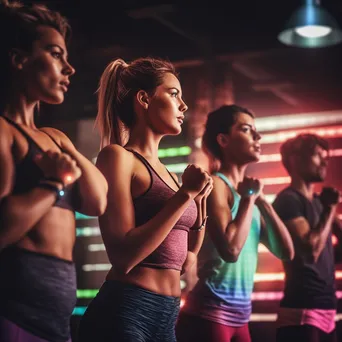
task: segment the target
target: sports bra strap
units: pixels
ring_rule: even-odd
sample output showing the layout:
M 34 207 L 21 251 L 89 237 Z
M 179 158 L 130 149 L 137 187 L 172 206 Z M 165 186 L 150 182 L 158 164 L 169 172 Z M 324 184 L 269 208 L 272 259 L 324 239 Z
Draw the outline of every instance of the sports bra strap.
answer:
M 0 117 L 2 117 L 10 124 L 16 128 L 29 142 L 35 144 L 41 151 L 42 149 L 28 133 L 18 124 L 12 120 L 7 117 L 3 116 Z M 50 138 L 59 149 L 63 152 L 63 150 L 62 148 L 52 136 L 46 132 L 42 130 L 39 131 L 42 132 Z
M 33 145 L 37 145 L 40 150 L 41 150 L 40 146 L 36 143 L 28 133 L 18 124 L 12 120 L 7 117 L 3 116 L 0 116 L 3 118 L 10 124 L 16 128 L 29 142 L 35 144 Z
M 139 153 L 131 149 L 125 148 L 128 151 L 133 153 L 139 160 L 143 162 L 144 165 L 156 175 L 168 186 L 165 182 L 156 171 L 148 161 Z M 180 187 L 178 183 L 174 178 L 172 174 L 171 174 L 167 168 L 166 169 L 167 171 L 174 182 L 179 189 Z

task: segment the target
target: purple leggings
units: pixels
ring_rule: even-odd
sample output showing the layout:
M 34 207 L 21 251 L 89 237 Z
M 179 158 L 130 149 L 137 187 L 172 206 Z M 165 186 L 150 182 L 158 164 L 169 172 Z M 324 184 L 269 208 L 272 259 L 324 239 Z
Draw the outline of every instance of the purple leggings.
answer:
M 47 340 L 36 336 L 32 334 L 21 328 L 14 323 L 0 316 L 0 341 L 3 342 L 51 342 Z M 64 342 L 71 342 L 71 338 L 69 340 Z

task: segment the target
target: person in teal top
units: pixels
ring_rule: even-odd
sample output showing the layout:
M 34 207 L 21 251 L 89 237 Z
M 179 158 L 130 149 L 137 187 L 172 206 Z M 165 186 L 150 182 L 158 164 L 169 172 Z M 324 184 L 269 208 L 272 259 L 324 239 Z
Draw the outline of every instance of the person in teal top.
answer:
M 206 238 L 198 258 L 198 281 L 194 288 L 188 295 L 178 320 L 176 330 L 178 342 L 200 341 L 205 342 L 251 342 L 248 325 L 251 312 L 251 298 L 258 257 L 258 245 L 261 241 L 274 255 L 282 259 L 294 259 L 294 250 L 292 240 L 285 226 L 263 195 L 262 184 L 258 179 L 245 177 L 245 172 L 248 165 L 259 160 L 261 152 L 260 142 L 261 136 L 256 130 L 253 113 L 247 109 L 234 105 L 225 105 L 209 114 L 203 138 L 204 150 L 218 161 L 218 172 L 213 173 L 214 188 L 208 199 L 208 215 Z

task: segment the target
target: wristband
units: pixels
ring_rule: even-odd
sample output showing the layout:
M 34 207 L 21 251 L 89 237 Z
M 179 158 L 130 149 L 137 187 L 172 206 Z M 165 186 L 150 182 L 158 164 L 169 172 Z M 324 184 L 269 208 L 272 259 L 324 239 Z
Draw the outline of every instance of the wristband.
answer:
M 62 197 L 65 195 L 64 188 L 60 188 L 56 185 L 51 183 L 53 181 L 43 180 L 39 182 L 36 187 L 37 187 L 49 190 L 55 192 L 56 196 L 56 202 Z

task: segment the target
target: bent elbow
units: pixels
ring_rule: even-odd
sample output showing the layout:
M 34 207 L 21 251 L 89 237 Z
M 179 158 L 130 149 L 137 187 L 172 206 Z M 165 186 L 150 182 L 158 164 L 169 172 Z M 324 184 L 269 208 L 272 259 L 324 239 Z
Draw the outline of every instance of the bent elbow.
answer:
M 234 247 L 235 248 L 230 248 L 226 250 L 222 253 L 221 252 L 221 257 L 225 262 L 230 263 L 234 263 L 238 261 L 239 256 L 241 252 L 241 249 Z
M 290 250 L 292 251 L 289 251 L 286 259 L 289 261 L 292 261 L 294 259 L 295 255 L 295 254 L 294 250 Z
M 103 197 L 104 198 L 100 198 L 94 199 L 90 202 L 85 203 L 85 201 L 81 207 L 80 212 L 86 215 L 91 216 L 96 216 L 98 217 L 103 215 L 104 214 L 107 207 L 107 198 Z
M 93 207 L 94 212 L 96 212 L 97 213 L 93 216 L 101 216 L 105 213 L 107 206 L 107 192 L 103 192 L 94 198 L 92 207 Z
M 286 248 L 283 252 L 281 256 L 281 260 L 286 261 L 292 261 L 294 259 L 295 255 L 295 253 L 294 248 Z
M 101 216 L 105 213 L 107 206 L 107 199 L 105 196 L 104 198 L 99 200 L 95 209 L 97 213 L 96 214 L 95 216 Z

